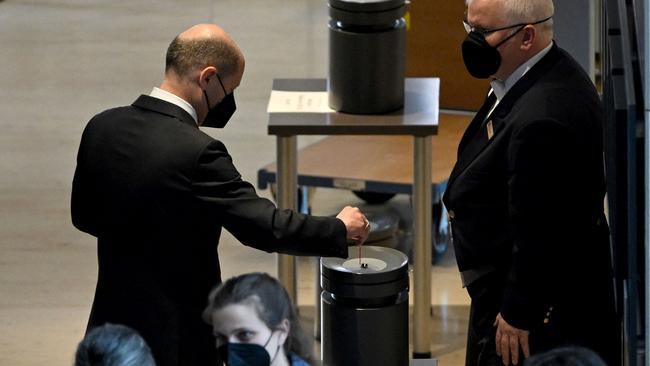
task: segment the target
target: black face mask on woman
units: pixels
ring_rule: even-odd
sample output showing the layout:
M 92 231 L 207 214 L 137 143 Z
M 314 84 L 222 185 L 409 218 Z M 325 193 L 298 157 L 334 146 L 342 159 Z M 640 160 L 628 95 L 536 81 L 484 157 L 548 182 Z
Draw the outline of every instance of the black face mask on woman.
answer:
M 462 45 L 462 54 L 465 65 L 468 71 L 474 78 L 485 79 L 495 74 L 501 65 L 502 60 L 498 48 L 521 31 L 528 25 L 533 25 L 545 22 L 553 17 L 549 17 L 542 20 L 531 23 L 521 23 L 505 27 L 489 30 L 476 31 L 466 23 L 466 27 L 469 33 Z M 497 31 L 513 28 L 520 27 L 520 28 L 494 46 L 489 45 L 485 37 L 490 34 Z
M 209 110 L 201 126 L 217 128 L 224 128 L 225 126 L 236 110 L 236 106 L 234 96 L 234 92 L 228 93 L 227 92 L 218 74 L 217 75 L 218 80 L 224 92 L 225 96 L 220 103 L 211 108 L 210 107 L 209 99 L 206 91 L 203 90 Z
M 217 351 L 227 366 L 269 366 L 274 360 L 280 350 L 281 346 L 278 344 L 275 354 L 272 359 L 265 348 L 270 341 L 274 334 L 273 332 L 264 346 L 250 343 L 226 343 L 218 347 Z

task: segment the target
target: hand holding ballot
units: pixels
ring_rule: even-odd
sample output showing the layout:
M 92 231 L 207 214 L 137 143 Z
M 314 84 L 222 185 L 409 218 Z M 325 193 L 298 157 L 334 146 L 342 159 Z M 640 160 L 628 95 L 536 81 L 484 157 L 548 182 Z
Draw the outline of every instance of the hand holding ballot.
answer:
M 370 229 L 370 223 L 362 212 L 357 207 L 345 206 L 336 217 L 344 222 L 347 232 L 347 241 L 352 244 L 361 245 L 368 237 Z

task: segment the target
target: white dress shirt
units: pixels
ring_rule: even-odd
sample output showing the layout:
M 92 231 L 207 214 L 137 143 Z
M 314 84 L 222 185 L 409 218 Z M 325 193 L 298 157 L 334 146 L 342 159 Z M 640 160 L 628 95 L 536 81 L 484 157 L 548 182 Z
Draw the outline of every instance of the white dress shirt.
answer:
M 499 103 L 511 88 L 538 62 L 549 52 L 554 42 L 550 42 L 549 45 L 521 65 L 504 81 L 495 79 L 490 82 L 492 88 L 490 93 L 494 92 L 497 99 L 488 116 L 491 114 Z
M 154 87 L 150 93 L 149 96 L 163 100 L 178 106 L 190 114 L 198 126 L 198 119 L 197 114 L 193 106 L 183 99 L 174 94 L 156 87 Z

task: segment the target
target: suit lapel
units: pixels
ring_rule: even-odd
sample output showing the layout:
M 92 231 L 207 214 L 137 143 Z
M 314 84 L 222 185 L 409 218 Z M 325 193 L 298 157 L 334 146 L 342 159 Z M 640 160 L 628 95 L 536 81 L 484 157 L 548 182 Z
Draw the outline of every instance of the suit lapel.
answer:
M 176 105 L 160 99 L 146 95 L 142 95 L 131 105 L 142 108 L 173 117 L 181 121 L 181 122 L 189 124 L 195 127 L 198 127 L 192 116 L 180 107 Z
M 494 93 L 490 93 L 477 113 L 467 128 L 459 144 L 458 150 L 458 154 L 457 158 L 459 158 L 465 151 L 472 139 L 476 134 L 486 118 L 488 113 L 496 101 L 496 97 Z
M 482 106 L 477 113 L 468 127 L 460 141 L 458 150 L 457 161 L 453 169 L 449 181 L 449 185 L 458 176 L 478 153 L 481 150 L 484 143 L 486 144 L 488 139 L 484 123 L 487 116 L 496 101 L 496 95 L 492 92 L 486 99 Z
M 547 73 L 550 68 L 554 66 L 561 55 L 560 51 L 556 45 L 554 44 L 549 52 L 522 77 L 506 94 L 489 117 L 486 124 L 483 124 L 486 115 L 489 108 L 485 111 L 487 104 L 492 105 L 488 98 L 471 123 L 464 135 L 459 146 L 458 159 L 453 169 L 448 182 L 448 187 L 463 172 L 498 135 L 506 124 L 507 117 L 514 104 L 539 78 Z M 487 124 L 491 124 L 491 136 L 488 136 L 487 128 Z

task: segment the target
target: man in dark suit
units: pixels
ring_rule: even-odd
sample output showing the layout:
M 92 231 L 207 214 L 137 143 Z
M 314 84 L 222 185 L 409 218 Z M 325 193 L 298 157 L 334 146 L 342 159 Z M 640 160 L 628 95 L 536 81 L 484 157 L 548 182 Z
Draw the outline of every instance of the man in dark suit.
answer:
M 553 42 L 553 4 L 551 0 L 469 0 L 465 22 L 468 35 L 462 46 L 464 61 L 469 72 L 477 78 L 491 78 L 491 89 L 485 102 L 467 129 L 459 145 L 457 162 L 450 176 L 444 199 L 449 214 L 456 257 L 463 283 L 472 299 L 466 365 L 484 365 L 517 364 L 530 354 L 563 345 L 580 345 L 596 350 L 610 365 L 619 365 L 619 329 L 615 312 L 608 226 L 604 215 L 603 202 L 605 191 L 603 161 L 602 133 L 604 118 L 602 106 L 593 84 L 577 63 Z
M 92 328 L 108 322 L 128 325 L 137 330 L 148 343 L 159 366 L 217 365 L 214 337 L 210 326 L 201 322 L 210 289 L 221 282 L 217 246 L 222 226 L 244 244 L 263 250 L 302 255 L 347 257 L 347 242 L 361 243 L 367 238 L 369 226 L 365 216 L 357 208 L 345 207 L 336 218 L 307 216 L 288 210 L 279 210 L 268 200 L 258 197 L 252 185 L 242 180 L 223 144 L 199 130 L 198 126 L 223 127 L 235 110 L 234 90 L 240 83 L 244 69 L 244 57 L 235 43 L 220 27 L 204 24 L 193 27 L 176 37 L 167 50 L 165 80 L 148 95 L 142 95 L 130 106 L 107 110 L 93 117 L 83 132 L 78 155 L 71 202 L 73 223 L 79 229 L 97 237 L 99 270 L 97 288 L 88 327 Z

